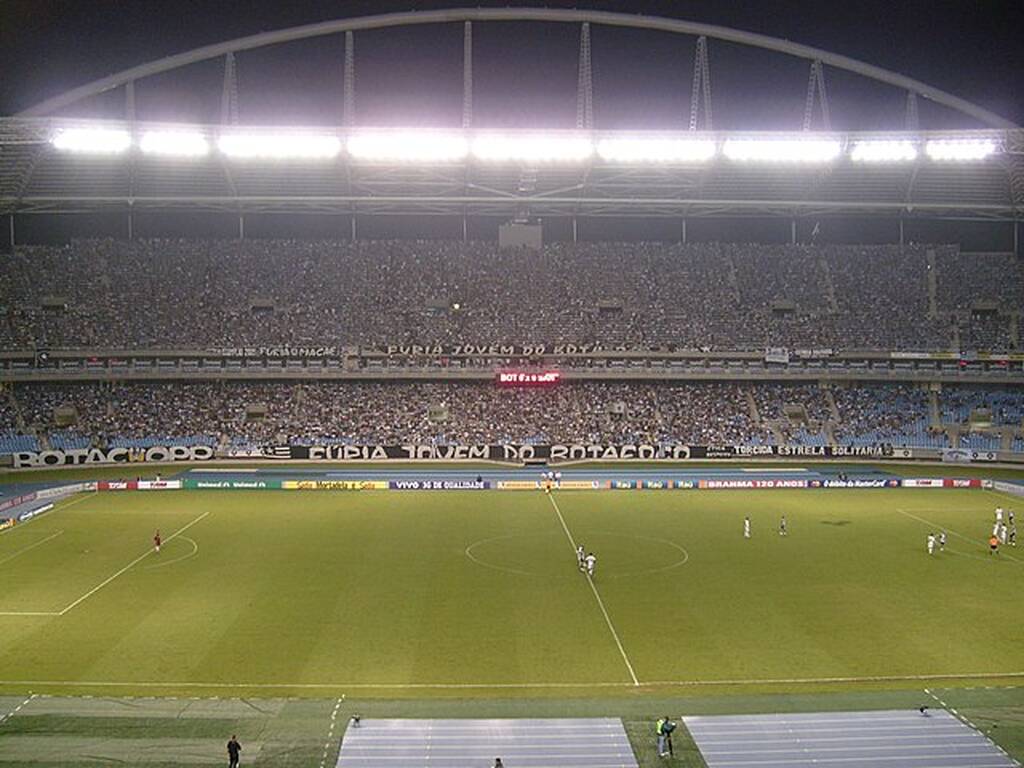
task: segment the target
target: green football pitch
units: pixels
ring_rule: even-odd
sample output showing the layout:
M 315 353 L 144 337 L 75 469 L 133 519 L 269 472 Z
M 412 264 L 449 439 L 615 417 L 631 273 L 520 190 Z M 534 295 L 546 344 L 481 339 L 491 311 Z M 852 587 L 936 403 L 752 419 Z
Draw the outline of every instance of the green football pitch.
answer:
M 239 492 L 111 493 L 78 497 L 35 520 L 0 533 L 0 687 L 6 692 L 301 696 L 367 695 L 384 696 L 597 696 L 617 691 L 676 692 L 692 689 L 816 690 L 853 685 L 1019 683 L 1024 667 L 1020 595 L 1024 580 L 1024 551 L 1008 548 L 991 557 L 985 544 L 995 505 L 1013 501 L 981 490 L 827 490 L 816 491 L 614 492 Z M 572 542 L 581 542 L 599 558 L 592 582 L 577 571 Z M 926 554 L 925 535 L 941 529 L 949 533 L 945 553 Z M 158 527 L 166 542 L 158 555 L 149 542 Z M 744 515 L 752 517 L 752 538 L 741 535 Z M 782 514 L 788 518 L 789 536 L 776 532 Z
M 664 765 L 649 742 L 650 722 L 659 715 L 945 706 L 954 709 L 1018 758 L 1024 754 L 1024 630 L 1020 607 L 1024 550 L 986 551 L 994 507 L 1014 500 L 981 490 L 829 490 L 814 491 L 432 492 L 227 491 L 93 494 L 74 497 L 43 516 L 0 533 L 0 765 L 89 767 L 114 763 L 177 766 L 218 764 L 227 735 L 237 732 L 247 748 L 245 763 L 258 766 L 331 766 L 350 715 L 397 717 L 622 716 L 642 768 Z M 581 542 L 599 558 L 592 582 L 576 570 L 573 542 Z M 704 766 L 682 728 L 674 766 Z M 945 552 L 927 555 L 924 537 L 942 529 L 949 535 Z M 165 541 L 160 554 L 152 552 L 151 538 L 158 527 Z M 743 517 L 751 516 L 752 537 L 743 538 Z M 788 536 L 777 533 L 782 514 L 788 518 Z

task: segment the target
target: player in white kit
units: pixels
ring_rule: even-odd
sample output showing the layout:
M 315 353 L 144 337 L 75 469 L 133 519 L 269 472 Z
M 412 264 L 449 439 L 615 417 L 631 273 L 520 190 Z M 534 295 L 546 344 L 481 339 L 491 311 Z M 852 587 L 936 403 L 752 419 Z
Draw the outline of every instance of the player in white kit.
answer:
M 936 541 L 936 537 L 933 533 L 929 533 L 927 537 L 927 550 L 929 555 L 933 555 Z
M 751 525 L 749 516 L 744 518 L 743 537 L 749 539 L 751 536 Z
M 586 572 L 589 577 L 593 577 L 596 563 L 596 556 L 592 553 L 588 553 L 585 558 Z

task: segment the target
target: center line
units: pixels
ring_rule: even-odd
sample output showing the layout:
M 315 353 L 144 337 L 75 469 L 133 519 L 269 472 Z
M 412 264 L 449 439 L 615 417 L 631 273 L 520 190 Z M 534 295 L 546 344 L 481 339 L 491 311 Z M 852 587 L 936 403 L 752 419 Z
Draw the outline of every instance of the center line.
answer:
M 584 574 L 597 602 L 634 685 L 639 686 L 640 684 L 633 667 L 624 649 L 623 645 L 607 611 L 602 599 L 589 573 Z M 569 541 L 574 554 L 576 553 L 577 545 L 570 532 L 552 493 L 547 496 L 555 511 L 561 525 Z

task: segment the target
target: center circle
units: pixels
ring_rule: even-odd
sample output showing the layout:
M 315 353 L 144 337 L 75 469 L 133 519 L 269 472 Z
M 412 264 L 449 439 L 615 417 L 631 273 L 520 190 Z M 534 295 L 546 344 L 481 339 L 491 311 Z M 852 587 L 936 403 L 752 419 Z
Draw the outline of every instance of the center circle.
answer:
M 465 557 L 477 565 L 492 570 L 527 577 L 542 577 L 547 579 L 573 576 L 578 573 L 575 564 L 575 556 L 565 535 L 559 531 L 545 533 L 529 533 L 509 534 L 481 539 L 470 544 L 464 550 Z M 601 579 L 616 579 L 651 575 L 672 570 L 685 564 L 689 558 L 689 553 L 684 547 L 670 540 L 631 533 L 607 531 L 590 531 L 586 540 L 577 542 L 597 557 L 596 575 Z

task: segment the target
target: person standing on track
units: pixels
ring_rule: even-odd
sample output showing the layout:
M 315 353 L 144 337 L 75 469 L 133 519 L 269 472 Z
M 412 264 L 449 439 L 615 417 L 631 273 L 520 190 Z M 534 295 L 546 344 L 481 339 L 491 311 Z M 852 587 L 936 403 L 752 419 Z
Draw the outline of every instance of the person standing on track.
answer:
M 156 530 L 155 534 L 153 538 L 155 552 L 159 554 L 162 540 L 159 530 Z
M 665 723 L 668 719 L 667 717 L 662 717 L 656 721 L 657 752 L 659 757 L 664 757 L 667 753 L 665 747 L 665 736 L 663 728 Z
M 229 768 L 237 768 L 239 765 L 241 746 L 237 739 L 237 735 L 233 735 L 227 744 L 227 749 L 229 757 Z

